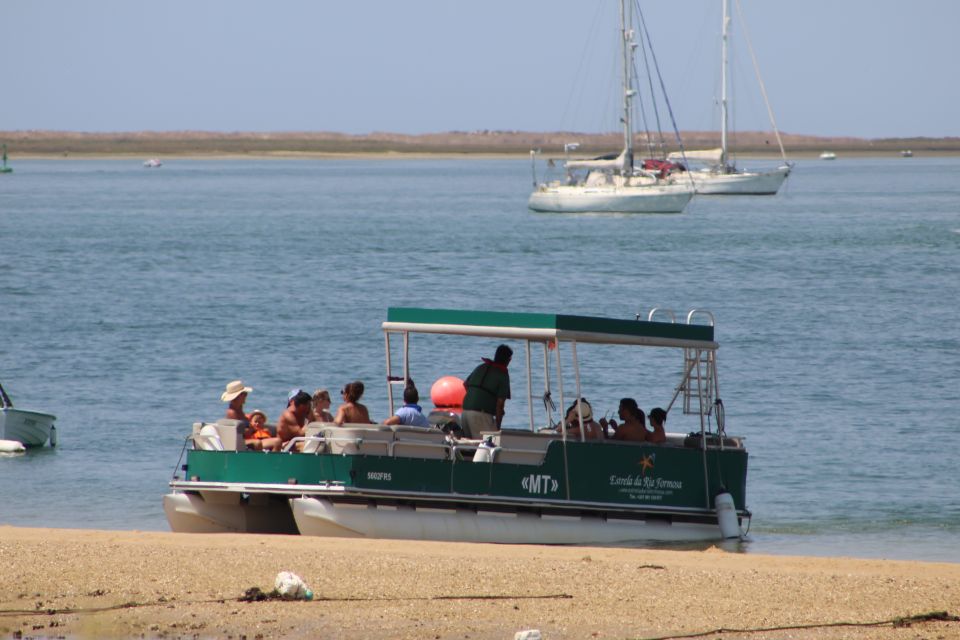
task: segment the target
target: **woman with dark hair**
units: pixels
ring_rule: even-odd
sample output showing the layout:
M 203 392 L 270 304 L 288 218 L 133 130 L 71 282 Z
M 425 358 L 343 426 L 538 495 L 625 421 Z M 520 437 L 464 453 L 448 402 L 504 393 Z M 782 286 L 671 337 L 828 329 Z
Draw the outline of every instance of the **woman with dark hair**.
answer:
M 344 403 L 338 409 L 334 421 L 338 425 L 342 425 L 347 423 L 356 424 L 368 424 L 372 423 L 367 408 L 358 402 L 364 391 L 364 384 L 358 380 L 347 384 L 342 388 L 341 393 Z
M 608 424 L 614 431 L 613 440 L 640 442 L 647 441 L 649 432 L 646 430 L 645 415 L 633 398 L 622 398 L 619 405 L 618 414 L 622 421 L 619 425 L 615 420 L 601 419 L 601 425 L 606 429 Z
M 653 443 L 662 443 L 666 441 L 665 424 L 667 413 L 661 407 L 656 407 L 650 411 L 649 416 L 650 425 L 653 431 L 647 435 L 647 441 Z

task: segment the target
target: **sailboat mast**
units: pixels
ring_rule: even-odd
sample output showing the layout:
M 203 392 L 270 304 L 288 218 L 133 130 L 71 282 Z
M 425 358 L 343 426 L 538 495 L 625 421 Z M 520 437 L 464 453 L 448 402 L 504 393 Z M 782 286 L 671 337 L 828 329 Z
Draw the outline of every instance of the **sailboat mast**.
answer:
M 722 4 L 722 33 L 721 40 L 722 44 L 721 59 L 721 162 L 722 167 L 727 167 L 728 145 L 727 139 L 728 129 L 728 99 L 727 95 L 728 83 L 728 48 L 730 19 L 729 10 L 729 0 L 721 0 Z
M 623 114 L 622 118 L 624 134 L 623 173 L 632 173 L 633 167 L 633 134 L 631 122 L 631 100 L 636 92 L 632 89 L 631 76 L 633 66 L 632 61 L 634 45 L 633 41 L 632 18 L 628 4 L 628 0 L 621 0 L 620 5 L 621 36 L 623 65 L 622 83 L 623 99 Z M 633 0 L 629 0 L 631 8 Z

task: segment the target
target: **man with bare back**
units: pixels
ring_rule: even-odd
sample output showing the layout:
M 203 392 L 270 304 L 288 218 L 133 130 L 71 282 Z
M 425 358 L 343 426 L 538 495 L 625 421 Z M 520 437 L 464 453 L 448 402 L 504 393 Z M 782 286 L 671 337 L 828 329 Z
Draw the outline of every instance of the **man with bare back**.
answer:
M 295 437 L 302 437 L 305 435 L 304 430 L 304 426 L 311 407 L 312 398 L 307 392 L 299 391 L 290 400 L 286 409 L 280 417 L 277 424 L 277 434 L 284 444 Z

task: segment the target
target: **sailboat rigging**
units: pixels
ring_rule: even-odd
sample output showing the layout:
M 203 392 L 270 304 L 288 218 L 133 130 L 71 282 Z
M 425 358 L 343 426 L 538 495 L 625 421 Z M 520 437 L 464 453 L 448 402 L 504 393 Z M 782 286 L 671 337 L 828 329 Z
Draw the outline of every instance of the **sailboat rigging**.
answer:
M 638 92 L 635 87 L 634 51 L 637 47 L 632 16 L 632 0 L 620 0 L 620 21 L 622 116 L 623 148 L 619 153 L 586 160 L 567 160 L 564 164 L 566 178 L 562 181 L 537 182 L 535 172 L 535 152 L 530 152 L 534 162 L 534 189 L 527 206 L 534 211 L 555 212 L 681 213 L 695 192 L 690 179 L 678 179 L 660 166 L 635 167 L 634 162 L 633 101 Z M 572 150 L 568 144 L 564 152 Z
M 721 131 L 721 147 L 717 149 L 688 151 L 683 154 L 671 153 L 669 159 L 676 161 L 684 160 L 705 163 L 705 167 L 691 172 L 698 194 L 713 195 L 775 195 L 790 173 L 793 166 L 786 159 L 786 155 L 759 70 L 745 30 L 744 34 L 767 111 L 781 154 L 782 164 L 775 169 L 768 171 L 749 171 L 737 168 L 729 151 L 729 74 L 730 0 L 720 0 L 722 7 L 720 121 Z M 743 23 L 739 0 L 737 0 L 737 9 L 741 24 Z

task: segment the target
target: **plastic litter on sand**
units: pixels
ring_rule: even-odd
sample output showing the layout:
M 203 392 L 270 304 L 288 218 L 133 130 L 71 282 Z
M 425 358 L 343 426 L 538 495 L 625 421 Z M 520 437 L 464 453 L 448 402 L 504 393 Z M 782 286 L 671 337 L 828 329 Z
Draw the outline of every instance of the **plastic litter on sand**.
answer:
M 299 576 L 289 571 L 278 572 L 275 582 L 275 589 L 284 598 L 308 600 L 312 600 L 313 596 L 313 592 Z

